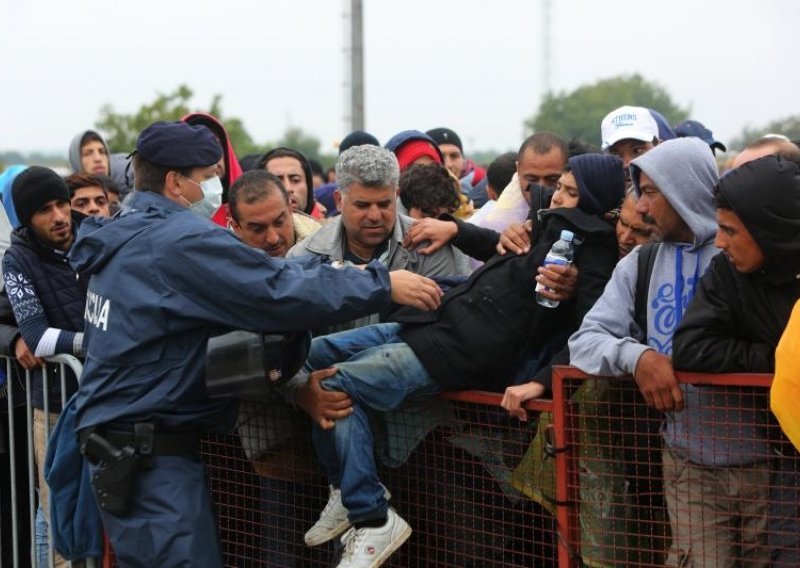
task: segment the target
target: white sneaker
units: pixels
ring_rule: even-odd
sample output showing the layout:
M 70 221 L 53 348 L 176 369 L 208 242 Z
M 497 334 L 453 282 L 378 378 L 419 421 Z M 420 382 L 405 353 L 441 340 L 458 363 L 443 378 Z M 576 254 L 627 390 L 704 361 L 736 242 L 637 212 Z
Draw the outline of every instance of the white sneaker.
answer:
M 342 503 L 340 490 L 330 486 L 329 499 L 318 520 L 304 535 L 304 541 L 307 546 L 311 547 L 320 545 L 338 536 L 352 526 L 348 518 L 348 512 Z M 388 490 L 384 487 L 384 497 L 387 501 L 391 499 L 391 495 Z
M 341 539 L 344 549 L 338 568 L 378 568 L 411 536 L 412 530 L 408 523 L 390 507 L 387 514 L 387 521 L 384 526 L 375 528 L 365 528 L 357 529 L 352 526 Z

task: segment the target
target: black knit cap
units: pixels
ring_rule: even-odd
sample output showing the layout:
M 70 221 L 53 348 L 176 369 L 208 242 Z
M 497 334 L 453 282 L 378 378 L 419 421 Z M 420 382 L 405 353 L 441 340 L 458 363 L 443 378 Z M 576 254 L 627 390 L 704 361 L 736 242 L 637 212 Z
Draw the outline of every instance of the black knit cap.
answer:
M 432 129 L 426 132 L 436 143 L 437 145 L 446 144 L 452 144 L 458 147 L 463 155 L 463 148 L 462 143 L 458 135 L 452 130 L 448 128 L 441 127 Z
M 570 158 L 567 163 L 575 178 L 579 191 L 578 208 L 589 214 L 600 215 L 619 206 L 624 196 L 625 182 L 623 163 L 621 159 L 614 155 L 597 153 L 589 153 Z
M 186 168 L 206 167 L 216 164 L 222 157 L 222 148 L 210 129 L 202 125 L 192 125 L 181 122 L 166 122 L 160 121 L 150 125 L 141 132 L 136 142 L 136 151 L 141 158 L 154 165 L 163 167 Z
M 25 226 L 29 226 L 33 214 L 47 203 L 54 200 L 65 201 L 70 201 L 69 188 L 64 180 L 51 169 L 39 166 L 30 166 L 16 177 L 12 184 L 12 200 L 20 223 Z
M 381 146 L 377 138 L 371 134 L 362 130 L 355 130 L 344 137 L 339 146 L 339 154 L 341 154 L 348 149 L 355 146 L 366 145 Z

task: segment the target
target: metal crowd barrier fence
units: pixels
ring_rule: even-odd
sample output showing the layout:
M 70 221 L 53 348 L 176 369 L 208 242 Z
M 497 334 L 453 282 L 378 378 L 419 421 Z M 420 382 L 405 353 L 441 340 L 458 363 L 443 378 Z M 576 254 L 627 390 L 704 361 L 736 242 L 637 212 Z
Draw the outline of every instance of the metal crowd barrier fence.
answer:
M 697 404 L 700 390 L 708 394 L 698 433 L 686 428 L 677 439 L 711 454 L 718 466 L 702 466 L 665 447 L 664 417 L 644 406 L 631 380 L 590 377 L 568 366 L 554 369 L 553 399 L 528 402 L 529 421 L 519 423 L 500 408 L 500 394 L 469 391 L 418 401 L 392 413 L 373 417 L 379 475 L 391 494 L 391 503 L 415 530 L 407 544 L 390 559 L 388 566 L 446 567 L 537 566 L 800 566 L 800 488 L 800 457 L 786 444 L 766 408 L 770 376 L 750 374 L 725 375 L 677 374 L 687 388 L 686 405 Z M 308 420 L 276 397 L 243 400 L 236 431 L 228 435 L 208 435 L 201 446 L 217 511 L 220 538 L 227 566 L 329 566 L 339 551 L 338 539 L 311 549 L 303 544 L 303 533 L 313 524 L 328 499 L 327 481 L 311 449 Z M 15 468 L 10 466 L 10 506 L 10 531 L 3 516 L 2 566 L 39 566 L 36 548 L 36 503 L 30 373 L 21 374 L 23 390 L 11 389 L 13 360 L 7 359 L 8 466 L 25 457 L 24 484 Z M 78 361 L 60 356 L 49 361 L 60 366 L 62 382 L 66 365 L 80 376 Z M 19 445 L 19 425 L 25 430 L 24 442 Z M 683 423 L 669 415 L 670 428 Z M 55 565 L 51 549 L 46 565 Z M 20 392 L 27 404 L 18 407 Z
M 71 566 L 85 566 L 92 568 L 100 563 L 91 558 L 84 561 L 67 562 L 56 555 L 51 545 L 52 539 L 47 521 L 39 509 L 39 479 L 37 465 L 34 419 L 35 410 L 32 403 L 32 389 L 35 370 L 24 370 L 13 357 L 1 356 L 6 378 L 4 393 L 6 403 L 3 408 L 2 439 L 0 446 L 4 450 L 1 456 L 2 484 L 0 488 L 0 525 L 0 568 L 28 566 L 38 567 Z M 49 393 L 50 381 L 47 370 L 56 365 L 60 379 L 61 407 L 66 403 L 68 368 L 79 381 L 82 370 L 82 363 L 72 355 L 60 354 L 46 358 L 42 380 L 44 393 Z M 42 422 L 43 448 L 48 442 L 57 414 L 51 413 L 51 402 L 48 396 L 43 396 Z
M 710 403 L 701 422 L 713 434 L 688 432 L 683 438 L 691 444 L 705 444 L 725 467 L 692 466 L 670 455 L 669 471 L 664 469 L 663 416 L 645 406 L 631 378 L 592 378 L 568 366 L 554 371 L 553 399 L 528 403 L 530 419 L 525 424 L 509 418 L 500 407 L 500 394 L 476 392 L 448 393 L 425 404 L 373 420 L 380 476 L 392 495 L 391 503 L 415 530 L 407 544 L 390 559 L 388 566 L 609 566 L 800 566 L 799 493 L 800 462 L 795 451 L 781 442 L 779 429 L 770 421 L 766 398 L 771 376 L 748 374 L 725 375 L 677 374 L 681 383 L 689 386 L 686 405 L 698 404 L 697 386 L 710 391 Z M 329 566 L 339 548 L 335 541 L 315 548 L 304 547 L 303 536 L 324 506 L 327 496 L 326 480 L 312 453 L 306 420 L 276 411 L 275 401 L 251 401 L 234 435 L 210 437 L 203 443 L 227 566 Z M 282 421 L 291 435 L 277 436 Z
M 557 551 L 554 516 L 513 488 L 513 472 L 530 444 L 539 414 L 552 408 L 549 401 L 529 403 L 530 421 L 522 423 L 499 407 L 501 396 L 495 393 L 469 392 L 452 393 L 408 404 L 401 410 L 373 417 L 379 475 L 391 495 L 390 504 L 408 521 L 414 531 L 406 544 L 388 561 L 387 566 L 420 567 L 555 566 Z M 328 499 L 328 483 L 311 449 L 309 421 L 278 399 L 250 400 L 242 410 L 236 434 L 208 437 L 202 446 L 203 458 L 207 464 L 226 565 L 330 567 L 341 547 L 337 539 L 313 548 L 305 546 L 302 535 L 316 520 Z
M 685 413 L 658 413 L 645 406 L 631 377 L 616 379 L 590 377 L 573 368 L 565 367 L 554 369 L 554 448 L 558 528 L 563 540 L 559 552 L 559 566 L 800 566 L 800 455 L 784 437 L 767 406 L 772 375 L 676 373 L 684 391 Z

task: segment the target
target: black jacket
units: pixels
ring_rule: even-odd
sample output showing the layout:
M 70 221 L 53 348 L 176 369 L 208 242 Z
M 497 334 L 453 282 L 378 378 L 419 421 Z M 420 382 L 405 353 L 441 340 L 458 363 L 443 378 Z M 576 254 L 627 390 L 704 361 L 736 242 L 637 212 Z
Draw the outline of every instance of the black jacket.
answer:
M 15 341 L 20 335 L 5 289 L 0 292 L 0 355 L 15 357 L 14 347 Z M 24 369 L 17 364 L 11 365 L 11 375 L 8 377 L 7 388 L 13 388 L 14 407 L 24 406 L 26 402 L 24 391 Z M 7 410 L 5 402 L 0 405 L 0 412 L 5 413 Z M 6 362 L 2 360 L 3 372 L 7 371 Z
M 786 325 L 796 300 L 800 297 L 800 284 L 796 278 L 772 279 L 763 274 L 739 274 L 722 253 L 713 258 L 697 289 L 695 297 L 686 311 L 674 337 L 673 364 L 675 369 L 715 373 L 738 372 L 757 372 L 770 373 L 774 371 L 774 351 Z
M 723 254 L 714 258 L 699 285 L 694 299 L 688 307 L 674 336 L 673 364 L 676 369 L 718 373 L 731 372 L 774 372 L 774 351 L 786 325 L 795 302 L 800 296 L 800 167 L 773 155 L 747 163 L 727 174 L 719 181 L 717 199 L 721 206 L 736 213 L 764 255 L 763 267 L 759 271 L 747 274 L 738 273 Z
M 496 246 L 499 242 L 500 234 L 491 229 L 478 226 L 461 220 L 449 214 L 442 214 L 440 219 L 456 223 L 458 228 L 457 233 L 451 244 L 467 255 L 480 261 L 486 262 L 496 254 Z
M 11 245 L 5 254 L 15 259 L 30 279 L 51 327 L 77 332 L 83 330 L 83 315 L 85 304 L 87 284 L 86 280 L 78 277 L 67 261 L 66 257 L 41 244 L 26 227 L 21 227 L 12 233 Z M 48 378 L 49 407 L 52 412 L 61 409 L 61 377 L 58 365 L 48 365 Z M 43 382 L 41 378 L 41 371 L 35 370 L 33 380 L 32 403 L 35 408 L 44 408 Z M 71 370 L 67 368 L 66 387 L 66 399 L 77 390 L 77 381 Z M 16 337 L 11 329 L 7 327 L 2 330 L 2 336 L 7 343 L 3 346 L 3 350 L 11 350 Z M 85 216 L 73 211 L 73 231 L 75 234 L 80 223 Z M 3 324 L 11 323 L 3 320 Z
M 614 227 L 599 218 L 577 209 L 553 209 L 543 214 L 541 237 L 526 255 L 495 256 L 475 272 L 468 281 L 448 292 L 437 311 L 425 313 L 406 308 L 399 311 L 394 319 L 404 324 L 400 335 L 420 359 L 432 377 L 446 389 L 479 389 L 501 391 L 507 386 L 520 351 L 524 347 L 536 347 L 559 335 L 564 336 L 578 327 L 584 315 L 601 294 L 618 260 L 618 250 Z M 555 309 L 545 308 L 536 303 L 534 289 L 537 270 L 563 229 L 571 230 L 580 244 L 576 247 L 574 261 L 581 274 L 575 299 L 562 303 Z
M 457 233 L 451 244 L 456 247 L 467 255 L 480 261 L 486 261 L 492 258 L 496 253 L 496 247 L 500 238 L 500 234 L 493 230 L 462 221 L 450 214 L 442 214 L 438 219 L 455 222 L 458 228 Z M 544 230 L 543 225 L 538 218 L 539 210 L 545 216 L 554 190 L 535 184 L 529 184 L 527 190 L 531 196 L 531 205 L 528 217 L 533 223 L 533 233 L 531 237 L 531 242 L 535 243 L 539 241 Z
M 674 335 L 673 364 L 675 369 L 714 373 L 747 372 L 774 373 L 774 352 L 789 319 L 793 307 L 800 295 L 800 167 L 775 156 L 768 156 L 743 165 L 723 177 L 718 186 L 717 202 L 736 213 L 764 255 L 764 265 L 759 271 L 747 274 L 738 272 L 724 254 L 714 257 Z M 793 448 L 786 438 L 778 436 L 779 428 L 772 428 L 769 435 L 787 452 Z M 768 408 L 764 392 L 763 409 Z

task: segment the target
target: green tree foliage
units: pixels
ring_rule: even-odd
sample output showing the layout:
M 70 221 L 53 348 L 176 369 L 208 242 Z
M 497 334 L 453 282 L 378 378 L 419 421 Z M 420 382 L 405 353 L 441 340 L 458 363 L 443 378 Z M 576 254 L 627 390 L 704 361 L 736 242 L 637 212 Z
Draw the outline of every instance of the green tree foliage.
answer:
M 0 152 L 0 174 L 8 167 L 15 164 L 30 165 L 40 165 L 55 168 L 69 168 L 68 162 L 64 159 L 64 155 L 59 153 L 46 153 L 34 151 L 26 154 L 16 151 L 9 151 L 5 152 Z
M 784 118 L 772 121 L 762 128 L 745 127 L 739 136 L 732 140 L 727 146 L 729 150 L 742 150 L 750 143 L 767 134 L 781 134 L 787 136 L 792 140 L 796 140 L 800 139 L 800 115 L 793 115 Z
M 119 113 L 108 103 L 100 109 L 100 117 L 95 126 L 107 134 L 107 142 L 112 152 L 129 152 L 134 148 L 137 136 L 147 125 L 159 120 L 174 121 L 195 110 L 190 103 L 194 93 L 187 85 L 181 85 L 172 92 L 166 94 L 160 93 L 153 102 L 141 106 L 135 113 L 129 114 Z M 279 140 L 266 144 L 256 144 L 247 131 L 242 120 L 237 117 L 224 115 L 221 104 L 222 97 L 215 94 L 206 112 L 218 118 L 224 125 L 236 154 L 239 158 L 252 153 L 263 153 L 269 148 L 281 146 L 291 147 L 300 151 L 310 158 L 317 159 L 325 166 L 335 163 L 336 156 L 321 153 L 321 140 L 297 127 L 289 127 Z
M 285 146 L 299 151 L 309 158 L 319 160 L 321 143 L 319 139 L 297 127 L 289 127 L 284 133 L 280 140 L 275 143 L 274 146 Z
M 0 163 L 4 165 L 0 170 L 1 171 L 5 169 L 5 165 L 22 164 L 28 163 L 26 157 L 22 153 L 15 151 L 9 151 L 0 153 Z
M 467 156 L 470 159 L 476 164 L 484 168 L 486 168 L 496 158 L 503 153 L 494 149 L 488 150 L 478 150 L 470 152 Z M 515 147 L 513 151 L 517 151 Z
M 180 85 L 172 93 L 164 94 L 160 93 L 152 103 L 142 105 L 134 114 L 125 114 L 116 112 L 111 104 L 104 105 L 100 111 L 100 117 L 95 126 L 108 135 L 106 140 L 112 152 L 129 152 L 134 148 L 137 136 L 148 125 L 156 121 L 176 121 L 193 110 L 189 105 L 194 92 L 187 85 Z M 215 95 L 207 112 L 218 118 L 224 125 L 237 155 L 244 155 L 258 150 L 239 117 L 225 117 L 221 108 L 221 95 Z
M 548 93 L 541 104 L 536 115 L 524 122 L 526 127 L 530 132 L 551 131 L 567 139 L 577 138 L 586 142 L 597 144 L 600 138 L 600 124 L 606 114 L 623 105 L 641 106 L 657 110 L 673 125 L 688 117 L 690 109 L 680 107 L 673 102 L 668 92 L 660 86 L 646 80 L 638 74 L 628 76 L 620 76 L 602 80 L 590 85 L 584 85 L 571 92 Z
M 331 167 L 336 163 L 337 155 L 322 152 L 322 143 L 318 138 L 298 127 L 289 127 L 284 132 L 280 139 L 268 144 L 265 150 L 280 147 L 288 147 L 299 151 L 307 157 L 318 161 L 325 168 Z

